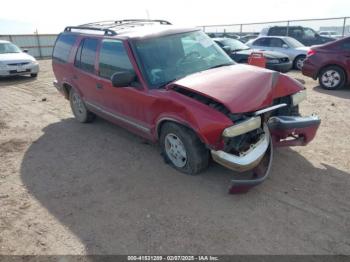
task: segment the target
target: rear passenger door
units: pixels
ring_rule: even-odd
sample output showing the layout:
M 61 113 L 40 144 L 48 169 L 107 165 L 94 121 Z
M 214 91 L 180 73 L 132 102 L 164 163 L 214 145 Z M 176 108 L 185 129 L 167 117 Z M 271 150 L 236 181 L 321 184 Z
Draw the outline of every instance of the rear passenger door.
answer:
M 96 38 L 83 38 L 80 42 L 75 58 L 74 65 L 73 80 L 75 85 L 79 90 L 85 102 L 92 102 L 98 104 L 102 103 L 101 99 L 101 95 L 99 91 L 99 87 L 97 84 L 96 63 L 97 53 L 97 49 L 100 41 Z

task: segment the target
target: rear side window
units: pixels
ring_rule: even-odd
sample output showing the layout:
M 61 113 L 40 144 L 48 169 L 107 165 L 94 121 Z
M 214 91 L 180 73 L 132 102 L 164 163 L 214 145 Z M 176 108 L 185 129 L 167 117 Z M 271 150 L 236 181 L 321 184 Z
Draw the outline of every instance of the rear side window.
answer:
M 287 29 L 284 27 L 274 27 L 270 29 L 269 34 L 269 35 L 276 36 L 283 36 L 287 35 Z
M 110 79 L 113 74 L 117 72 L 133 71 L 133 68 L 126 51 L 122 42 L 115 40 L 103 40 L 100 51 L 99 64 L 99 74 L 101 77 Z
M 94 67 L 97 49 L 98 43 L 98 39 L 86 38 L 81 41 L 81 42 L 77 51 L 75 61 L 75 66 L 85 71 L 92 73 L 94 72 Z
M 57 60 L 64 63 L 68 61 L 71 50 L 76 40 L 77 36 L 75 35 L 60 34 L 58 38 L 55 45 L 53 53 L 53 59 Z
M 257 39 L 257 40 L 253 42 L 253 45 L 258 46 L 267 46 L 267 39 L 269 38 L 261 38 Z
M 348 51 L 350 50 L 350 39 L 348 39 L 341 44 L 341 48 Z
M 270 37 L 268 46 L 273 47 L 275 47 L 282 48 L 282 47 L 284 43 L 281 39 L 277 38 L 271 38 Z

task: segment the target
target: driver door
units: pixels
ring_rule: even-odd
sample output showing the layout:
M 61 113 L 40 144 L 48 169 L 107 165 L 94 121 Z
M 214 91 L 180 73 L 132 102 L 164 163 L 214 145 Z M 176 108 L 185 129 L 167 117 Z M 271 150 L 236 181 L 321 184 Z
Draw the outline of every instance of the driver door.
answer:
M 111 121 L 116 122 L 126 128 L 145 137 L 150 137 L 151 126 L 147 118 L 147 110 L 154 100 L 144 88 L 136 81 L 129 86 L 121 87 L 114 87 L 111 81 L 111 77 L 115 72 L 134 71 L 123 42 L 119 40 L 111 39 L 102 40 L 98 57 L 98 81 L 99 89 L 103 98 L 102 113 L 108 117 Z

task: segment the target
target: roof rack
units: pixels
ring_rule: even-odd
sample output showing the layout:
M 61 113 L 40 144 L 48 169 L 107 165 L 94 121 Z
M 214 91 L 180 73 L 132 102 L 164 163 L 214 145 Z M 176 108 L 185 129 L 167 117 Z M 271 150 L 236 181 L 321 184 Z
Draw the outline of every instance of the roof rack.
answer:
M 88 30 L 103 31 L 105 35 L 116 35 L 118 30 L 121 30 L 127 28 L 139 26 L 143 26 L 149 24 L 158 23 L 162 25 L 171 25 L 171 23 L 165 20 L 161 20 L 141 19 L 125 19 L 123 20 L 118 20 L 114 21 L 114 20 L 95 22 L 85 24 L 77 26 L 72 26 L 66 27 L 64 31 L 68 32 L 72 32 L 72 28 L 74 30 Z
M 93 31 L 93 30 L 97 31 L 101 31 L 104 32 L 105 35 L 116 35 L 116 32 L 112 30 L 108 29 L 99 28 L 84 26 L 69 26 L 64 29 L 65 32 L 72 32 L 72 28 L 74 30 L 89 30 Z

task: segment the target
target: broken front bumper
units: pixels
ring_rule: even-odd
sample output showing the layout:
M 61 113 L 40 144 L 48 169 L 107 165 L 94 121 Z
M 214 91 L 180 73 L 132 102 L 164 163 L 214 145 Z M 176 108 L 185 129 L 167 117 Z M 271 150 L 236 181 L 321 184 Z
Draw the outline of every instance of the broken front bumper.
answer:
M 279 116 L 270 118 L 267 124 L 264 128 L 264 134 L 256 144 L 252 145 L 248 151 L 238 156 L 220 150 L 218 151 L 212 150 L 211 152 L 213 160 L 226 167 L 235 171 L 244 172 L 251 170 L 253 174 L 250 179 L 233 179 L 230 193 L 242 193 L 246 192 L 251 188 L 263 182 L 268 176 L 271 166 L 273 154 L 273 146 L 292 146 L 305 145 L 311 141 L 314 137 L 320 124 L 320 119 L 316 116 L 305 117 L 285 116 Z

